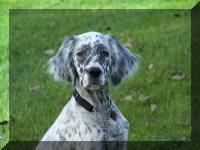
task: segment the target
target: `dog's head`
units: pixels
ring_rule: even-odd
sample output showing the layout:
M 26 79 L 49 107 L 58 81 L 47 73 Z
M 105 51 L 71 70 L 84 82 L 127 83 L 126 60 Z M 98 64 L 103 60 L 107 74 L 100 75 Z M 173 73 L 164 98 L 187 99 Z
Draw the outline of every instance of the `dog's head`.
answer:
M 104 87 L 107 83 L 108 79 L 108 76 L 110 76 L 112 83 L 116 86 L 119 84 L 123 77 L 127 75 L 131 74 L 135 71 L 137 67 L 137 63 L 138 55 L 131 53 L 128 49 L 121 45 L 119 41 L 115 38 L 113 36 L 95 32 L 89 32 L 79 35 L 66 38 L 59 49 L 58 53 L 53 57 L 49 61 L 49 72 L 53 75 L 56 80 L 63 80 L 71 82 L 75 85 L 78 81 L 82 87 L 94 90 Z

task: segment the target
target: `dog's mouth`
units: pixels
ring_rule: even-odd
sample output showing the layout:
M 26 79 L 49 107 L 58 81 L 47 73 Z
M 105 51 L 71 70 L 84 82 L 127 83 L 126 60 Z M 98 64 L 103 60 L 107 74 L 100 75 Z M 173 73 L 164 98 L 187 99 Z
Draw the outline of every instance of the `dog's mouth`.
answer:
M 81 79 L 83 80 L 80 80 L 80 85 L 84 87 L 85 88 L 92 90 L 95 90 L 104 88 L 105 84 L 105 81 L 103 77 L 96 78 L 92 78 L 88 76 L 84 76 L 86 77 Z
M 86 88 L 96 90 L 94 89 L 99 89 L 103 87 L 105 85 L 101 82 L 93 81 L 89 81 L 91 82 L 88 84 Z
M 97 84 L 91 84 L 86 87 L 91 90 L 96 90 L 100 89 L 100 86 Z

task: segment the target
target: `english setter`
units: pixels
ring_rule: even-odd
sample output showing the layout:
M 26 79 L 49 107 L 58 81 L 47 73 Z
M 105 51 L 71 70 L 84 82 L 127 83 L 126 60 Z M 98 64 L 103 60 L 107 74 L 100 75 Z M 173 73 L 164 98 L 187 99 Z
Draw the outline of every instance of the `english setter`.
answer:
M 62 44 L 56 55 L 49 60 L 49 71 L 53 76 L 55 80 L 62 80 L 72 82 L 73 91 L 73 95 L 69 102 L 64 107 L 62 111 L 52 126 L 48 130 L 41 141 L 105 141 L 97 144 L 85 144 L 84 146 L 79 143 L 73 143 L 57 144 L 57 147 L 55 148 L 56 142 L 50 144 L 40 143 L 36 149 L 72 149 L 93 149 L 97 150 L 108 149 L 126 149 L 127 145 L 126 142 L 118 142 L 121 141 L 127 141 L 129 126 L 129 122 L 122 114 L 109 95 L 108 82 L 108 77 L 110 77 L 112 83 L 115 87 L 121 82 L 122 78 L 135 72 L 137 68 L 138 55 L 132 53 L 125 47 L 113 36 L 95 32 L 89 32 L 77 36 L 67 37 Z

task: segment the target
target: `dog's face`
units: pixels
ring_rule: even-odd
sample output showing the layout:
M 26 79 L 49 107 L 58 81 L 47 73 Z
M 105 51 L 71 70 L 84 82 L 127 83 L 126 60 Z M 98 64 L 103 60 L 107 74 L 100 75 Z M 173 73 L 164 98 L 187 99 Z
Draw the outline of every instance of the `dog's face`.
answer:
M 138 56 L 132 53 L 126 48 L 121 45 L 118 40 L 111 36 L 100 33 L 94 32 L 89 32 L 80 35 L 71 37 L 66 39 L 62 44 L 58 52 L 54 57 L 50 59 L 49 64 L 49 72 L 54 75 L 55 79 L 60 79 L 68 81 L 72 81 L 73 85 L 79 82 L 79 85 L 85 88 L 92 90 L 96 90 L 103 87 L 107 84 L 108 80 L 108 76 L 110 75 L 111 80 L 114 85 L 118 85 L 124 76 L 134 72 L 137 66 L 136 62 L 138 57 Z
M 93 33 L 87 34 L 88 33 L 77 36 L 78 41 L 75 47 L 73 54 L 73 59 L 76 70 L 78 74 L 79 78 L 80 85 L 84 87 L 85 88 L 94 89 L 98 89 L 102 87 L 106 84 L 109 70 L 110 70 L 111 60 L 111 55 L 112 55 L 111 51 L 108 46 L 105 37 L 101 34 L 97 33 Z

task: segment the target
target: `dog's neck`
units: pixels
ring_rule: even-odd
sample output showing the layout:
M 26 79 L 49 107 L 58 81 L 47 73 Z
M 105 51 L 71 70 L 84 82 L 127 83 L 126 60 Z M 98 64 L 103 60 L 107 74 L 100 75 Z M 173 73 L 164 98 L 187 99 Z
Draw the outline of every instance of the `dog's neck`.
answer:
M 73 88 L 77 88 L 76 89 L 81 97 L 82 98 L 92 105 L 95 109 L 95 110 L 99 112 L 104 111 L 107 106 L 109 102 L 110 97 L 109 96 L 108 84 L 106 84 L 103 88 L 96 90 L 90 90 L 83 87 L 79 85 L 77 85 Z

